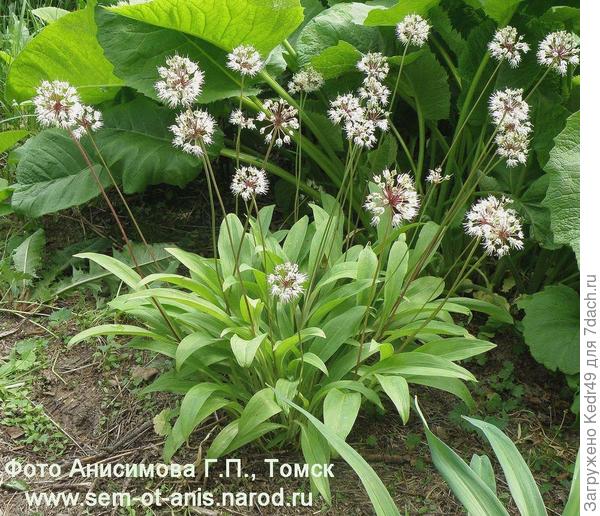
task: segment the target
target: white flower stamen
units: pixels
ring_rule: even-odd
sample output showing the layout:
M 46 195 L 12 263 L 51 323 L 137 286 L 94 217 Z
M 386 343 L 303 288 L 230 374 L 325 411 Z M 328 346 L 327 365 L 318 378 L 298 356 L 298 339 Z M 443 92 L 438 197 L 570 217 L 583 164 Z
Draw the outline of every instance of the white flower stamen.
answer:
M 269 99 L 264 101 L 263 105 L 264 111 L 259 112 L 256 118 L 259 121 L 268 123 L 258 131 L 265 136 L 265 141 L 270 144 L 272 140 L 276 146 L 280 147 L 284 144 L 289 144 L 292 136 L 295 130 L 299 129 L 299 124 L 297 116 L 298 112 L 297 109 L 289 105 L 285 100 L 281 99 L 275 100 Z

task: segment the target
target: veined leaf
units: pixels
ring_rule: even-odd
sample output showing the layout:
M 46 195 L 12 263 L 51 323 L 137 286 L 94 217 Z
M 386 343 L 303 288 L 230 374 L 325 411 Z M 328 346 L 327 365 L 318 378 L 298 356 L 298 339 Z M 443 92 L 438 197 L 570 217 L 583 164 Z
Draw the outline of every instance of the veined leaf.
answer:
M 384 391 L 394 404 L 404 424 L 408 422 L 410 411 L 410 397 L 408 383 L 402 376 L 394 375 L 380 375 L 376 374 L 375 376 Z
M 384 295 L 383 314 L 388 314 L 397 301 L 402 290 L 405 276 L 408 269 L 409 257 L 408 248 L 403 235 L 399 240 L 395 241 L 390 249 L 387 266 L 384 289 Z
M 346 392 L 336 389 L 332 389 L 327 394 L 323 403 L 323 419 L 325 426 L 334 432 L 342 439 L 345 440 L 355 423 L 361 404 L 361 395 L 356 392 Z
M 263 58 L 294 31 L 302 21 L 302 8 L 299 0 L 283 0 L 275 4 L 259 0 L 218 0 L 208 3 L 201 0 L 188 0 L 181 2 L 174 0 L 155 0 L 149 3 L 127 6 L 107 8 L 112 12 L 156 26 L 175 30 L 197 37 L 223 49 L 229 51 L 241 44 L 251 44 L 260 52 Z
M 74 256 L 78 258 L 88 259 L 96 263 L 116 276 L 134 290 L 138 288 L 138 285 L 141 280 L 140 275 L 130 267 L 116 258 L 96 253 L 81 253 Z
M 394 26 L 398 23 L 405 17 L 411 14 L 418 14 L 426 18 L 428 10 L 438 4 L 440 0 L 400 0 L 398 3 L 388 8 L 380 8 L 372 11 L 364 22 L 368 26 Z
M 12 260 L 16 270 L 31 277 L 35 277 L 38 270 L 42 262 L 42 252 L 46 241 L 44 230 L 40 228 L 24 240 L 12 253 Z
M 122 335 L 147 337 L 152 339 L 168 341 L 165 337 L 144 328 L 131 325 L 119 324 L 105 324 L 89 328 L 79 333 L 70 339 L 68 345 L 71 346 L 76 344 L 91 337 L 111 335 Z
M 0 153 L 3 153 L 11 148 L 22 139 L 28 135 L 29 131 L 21 129 L 16 130 L 9 130 L 0 132 Z
M 206 346 L 210 345 L 216 342 L 218 339 L 212 338 L 205 334 L 198 332 L 190 334 L 183 338 L 177 347 L 176 356 L 176 366 L 179 370 L 185 362 L 192 354 Z
M 481 455 L 474 454 L 471 459 L 469 466 L 490 489 L 495 495 L 496 491 L 496 485 L 495 474 L 489 458 L 485 455 Z
M 311 468 L 313 464 L 328 464 L 330 459 L 330 448 L 327 442 L 321 434 L 311 424 L 307 425 L 300 423 L 301 427 L 301 437 L 300 442 L 303 455 L 306 462 Z M 328 478 L 323 475 L 313 476 L 312 474 L 310 478 L 311 483 L 322 496 L 327 504 L 331 504 L 331 493 Z M 289 411 L 289 405 L 286 406 Z
M 472 338 L 459 338 L 435 339 L 430 341 L 417 348 L 414 352 L 422 352 L 442 357 L 448 360 L 455 361 L 463 360 L 486 352 L 496 347 L 494 343 Z
M 356 65 L 363 54 L 351 44 L 340 39 L 337 44 L 326 48 L 316 55 L 312 57 L 310 61 L 313 67 L 322 74 L 325 79 L 330 79 L 338 77 L 346 73 L 356 71 Z
M 245 340 L 236 335 L 231 336 L 230 344 L 232 351 L 238 363 L 242 367 L 250 367 L 261 344 L 264 342 L 268 335 L 266 334 L 261 334 L 250 340 Z
M 30 99 L 42 80 L 58 80 L 67 81 L 77 88 L 83 100 L 89 103 L 97 103 L 113 98 L 122 83 L 112 74 L 112 65 L 104 56 L 96 40 L 96 26 L 94 20 L 95 1 L 90 1 L 85 9 L 69 13 L 47 26 L 35 37 L 31 40 L 12 62 L 7 79 L 6 86 L 7 98 L 19 101 Z

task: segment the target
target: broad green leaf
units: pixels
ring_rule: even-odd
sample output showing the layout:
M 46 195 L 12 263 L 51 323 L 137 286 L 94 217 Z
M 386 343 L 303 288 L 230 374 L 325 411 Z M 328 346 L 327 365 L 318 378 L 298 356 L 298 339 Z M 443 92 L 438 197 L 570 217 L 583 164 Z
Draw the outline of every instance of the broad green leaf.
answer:
M 47 23 L 51 23 L 68 14 L 70 12 L 62 8 L 54 7 L 42 7 L 30 10 L 32 14 L 41 20 Z
M 462 336 L 467 337 L 469 334 L 467 330 L 461 326 L 454 324 L 435 320 L 427 321 L 416 320 L 401 327 L 401 329 L 387 332 L 387 338 L 391 341 L 402 337 L 428 334 Z
M 296 264 L 302 248 L 304 244 L 309 222 L 307 216 L 304 216 L 298 220 L 290 229 L 283 244 L 283 251 L 288 259 L 288 260 Z
M 346 392 L 336 389 L 332 389 L 327 394 L 323 403 L 323 419 L 325 426 L 334 432 L 345 441 L 353 427 L 359 412 L 361 403 L 361 395 L 356 392 Z
M 447 300 L 451 303 L 456 303 L 466 307 L 472 310 L 487 314 L 495 321 L 507 324 L 513 324 L 513 319 L 508 310 L 504 307 L 480 299 L 463 297 L 454 297 Z
M 442 6 L 436 6 L 431 9 L 429 13 L 429 20 L 433 27 L 433 31 L 440 36 L 454 54 L 458 56 L 463 52 L 466 46 L 466 43 L 463 37 L 453 25 L 448 13 Z
M 196 425 L 196 416 L 206 402 L 215 391 L 219 390 L 219 385 L 211 383 L 202 383 L 195 386 L 187 392 L 182 401 L 178 422 L 185 441 L 193 431 Z
M 378 258 L 369 244 L 360 252 L 358 259 L 357 266 L 356 284 L 357 283 L 363 280 L 369 280 L 369 284 L 374 286 L 373 281 L 377 272 Z M 370 297 L 372 295 L 370 290 L 368 291 L 363 291 L 359 296 L 357 300 L 358 304 L 367 305 Z
M 2 51 L 0 49 L 0 59 L 4 61 L 8 65 L 12 63 L 13 59 L 10 54 L 6 53 L 8 52 Z
M 550 180 L 546 197 L 542 204 L 550 209 L 551 226 L 555 242 L 571 246 L 579 262 L 579 219 L 580 169 L 580 113 L 576 112 L 568 118 L 565 128 L 557 137 L 545 170 L 550 176 Z
M 439 0 L 401 0 L 396 4 L 387 8 L 373 10 L 366 19 L 365 25 L 372 26 L 394 26 L 401 21 L 406 16 L 412 14 L 418 14 L 426 18 L 429 9 L 439 4 Z
M 470 410 L 475 410 L 476 406 L 474 401 L 467 387 L 462 381 L 454 378 L 426 376 L 410 375 L 404 375 L 409 384 L 425 385 L 448 392 L 456 396 L 464 402 Z
M 264 342 L 268 335 L 266 334 L 261 334 L 250 340 L 243 339 L 236 335 L 231 336 L 230 344 L 232 351 L 238 363 L 242 367 L 250 367 L 261 344 Z
M 481 8 L 485 13 L 489 17 L 502 26 L 507 24 L 518 5 L 523 0 L 465 0 L 468 4 L 475 8 Z
M 421 110 L 424 119 L 436 121 L 448 119 L 450 111 L 450 100 L 451 96 L 446 69 L 440 64 L 434 54 L 430 51 L 426 51 L 416 61 L 406 66 L 403 72 L 403 81 L 406 85 L 406 93 L 415 100 L 415 109 Z M 426 224 L 433 224 L 431 221 Z
M 67 81 L 77 88 L 84 102 L 97 103 L 113 98 L 122 83 L 112 74 L 112 65 L 104 56 L 101 48 L 96 39 L 96 26 L 94 20 L 95 1 L 90 1 L 85 9 L 69 13 L 47 26 L 24 47 L 11 64 L 6 84 L 6 98 L 21 101 L 29 99 L 35 94 L 35 90 L 42 80 L 58 80 Z
M 457 361 L 472 357 L 486 352 L 496 347 L 493 343 L 473 338 L 460 338 L 436 339 L 430 341 L 417 348 L 414 352 L 423 352 L 432 355 L 439 356 L 451 361 Z
M 313 57 L 317 56 L 330 47 L 334 47 L 342 41 L 346 44 L 336 48 L 344 54 L 343 58 L 347 61 L 351 46 L 362 52 L 368 51 L 377 47 L 382 38 L 376 28 L 362 26 L 362 24 L 373 7 L 360 3 L 339 3 L 320 13 L 303 27 L 298 37 L 296 44 L 299 66 L 305 66 L 311 62 Z M 330 51 L 328 55 L 330 60 L 335 54 Z
M 176 366 L 178 370 L 192 354 L 206 346 L 210 345 L 216 342 L 218 340 L 199 332 L 190 334 L 183 338 L 177 347 L 176 358 Z
M 471 457 L 470 467 L 477 475 L 490 489 L 495 494 L 496 492 L 496 483 L 495 474 L 489 458 L 485 455 L 479 455 L 475 454 Z
M 21 129 L 16 130 L 9 130 L 0 132 L 0 153 L 5 152 L 11 148 L 22 139 L 28 135 L 29 131 Z
M 380 375 L 376 374 L 375 376 L 384 391 L 394 404 L 404 424 L 408 422 L 410 411 L 410 397 L 408 383 L 402 376 L 394 375 Z
M 531 473 L 526 463 L 511 440 L 500 430 L 495 426 L 486 422 L 464 416 L 463 418 L 482 431 L 490 443 L 502 468 L 512 496 L 522 516 L 543 516 L 547 515 L 543 500 Z
M 12 254 L 12 260 L 16 271 L 27 275 L 31 277 L 36 277 L 36 273 L 42 264 L 42 254 L 44 246 L 46 242 L 45 234 L 44 230 L 40 228 L 24 240 L 19 246 L 15 248 Z
M 227 277 L 236 274 L 237 276 L 236 263 L 236 257 L 239 253 L 238 263 L 253 263 L 251 258 L 252 250 L 249 240 L 245 237 L 244 229 L 240 221 L 236 215 L 229 213 L 223 220 L 220 227 L 218 239 L 218 250 L 223 277 Z M 244 240 L 240 247 L 240 241 Z
M 373 509 L 378 516 L 399 516 L 399 512 L 393 500 L 389 494 L 385 486 L 371 467 L 360 455 L 341 438 L 337 434 L 308 412 L 292 402 L 278 395 L 278 397 L 305 416 L 309 422 L 323 435 L 330 445 L 352 468 L 356 473 L 361 481 L 373 505 Z
M 89 328 L 79 333 L 70 339 L 68 345 L 71 346 L 92 337 L 112 335 L 122 335 L 142 337 L 146 337 L 159 340 L 165 340 L 165 338 L 147 329 L 131 325 L 121 324 L 105 324 Z
M 534 358 L 552 371 L 558 369 L 567 374 L 579 373 L 579 296 L 575 290 L 563 285 L 549 285 L 542 291 L 532 295 L 522 297 L 517 303 L 518 307 L 526 312 L 522 322 L 524 338 Z
M 112 172 L 120 174 L 124 192 L 131 193 L 143 191 L 147 186 L 164 183 L 183 187 L 197 176 L 201 172 L 200 160 L 173 147 L 172 140 L 173 136 L 168 127 L 174 122 L 174 115 L 172 110 L 143 98 L 138 98 L 130 102 L 104 110 L 104 128 L 97 133 L 96 140 L 102 154 Z M 218 144 L 213 144 L 208 152 L 218 152 Z
M 312 353 L 307 352 L 300 356 L 302 357 L 294 360 L 289 364 L 297 368 L 304 360 L 304 363 L 309 364 L 313 366 L 318 369 L 326 375 L 330 374 L 329 373 L 326 365 L 319 357 Z
M 254 394 L 245 407 L 239 419 L 239 426 L 238 437 L 248 434 L 258 426 L 283 410 L 276 402 L 272 388 L 266 388 Z
M 20 156 L 16 172 L 17 181 L 11 203 L 16 212 L 32 217 L 36 217 L 85 203 L 99 195 L 100 191 L 94 177 L 80 151 L 64 131 L 57 129 L 50 129 L 41 132 L 29 140 L 15 152 Z M 96 162 L 94 170 L 104 188 L 108 187 L 111 182 L 108 176 Z
M 345 343 L 356 334 L 357 329 L 363 318 L 366 308 L 365 306 L 356 306 L 328 321 L 323 325 L 322 330 L 326 337 L 325 339 L 314 341 L 308 349 L 315 354 L 325 362 Z
M 325 79 L 330 79 L 338 77 L 346 73 L 356 71 L 356 65 L 363 54 L 351 44 L 341 39 L 336 45 L 328 47 L 323 50 L 318 54 L 312 57 L 310 62 L 314 68 L 322 74 Z
M 157 68 L 164 65 L 167 58 L 175 54 L 183 55 L 199 63 L 205 75 L 205 83 L 197 102 L 204 103 L 239 95 L 240 79 L 234 72 L 226 67 L 226 52 L 205 41 L 174 30 L 155 26 L 102 9 L 97 12 L 98 40 L 106 56 L 114 66 L 114 72 L 124 83 L 151 98 L 158 100 L 154 86 L 158 78 Z M 247 95 L 259 91 L 249 86 L 246 81 L 244 90 Z
M 328 464 L 330 460 L 330 448 L 327 442 L 314 426 L 310 425 L 301 424 L 301 429 L 300 444 L 303 455 L 306 462 L 311 468 L 313 464 Z M 331 493 L 328 478 L 323 475 L 313 476 L 311 475 L 310 479 L 311 483 L 322 496 L 326 503 L 331 505 Z M 278 392 L 283 392 L 278 388 L 276 388 Z M 289 411 L 289 405 L 286 406 Z
M 388 314 L 396 303 L 403 289 L 403 284 L 408 269 L 409 257 L 408 248 L 403 235 L 400 239 L 393 243 L 389 253 L 385 278 L 384 295 L 383 314 Z
M 475 381 L 475 377 L 470 372 L 448 360 L 437 356 L 414 352 L 398 353 L 367 368 L 365 372 L 369 374 L 406 374 L 422 376 L 458 378 L 469 381 Z
M 439 227 L 434 221 L 429 221 L 423 225 L 419 232 L 419 235 L 417 241 L 413 250 L 411 250 L 409 261 L 409 270 L 413 270 L 418 261 L 422 260 L 421 270 L 432 260 L 432 258 L 439 245 L 433 247 L 429 254 L 425 257 L 425 253 L 431 244 L 439 228 Z
M 88 259 L 96 263 L 116 276 L 125 283 L 132 289 L 136 289 L 141 279 L 140 275 L 130 267 L 118 259 L 105 255 L 94 253 L 81 253 L 74 256 L 78 258 Z
M 260 52 L 263 58 L 294 31 L 303 20 L 301 3 L 297 0 L 285 0 L 275 3 L 258 0 L 218 0 L 208 3 L 201 0 L 187 0 L 183 2 L 176 0 L 155 0 L 149 3 L 129 6 L 108 8 L 115 13 L 156 26 L 179 31 L 186 34 L 197 37 L 223 49 L 229 51 L 241 44 L 251 44 Z
M 424 425 L 427 440 L 435 467 L 444 479 L 454 494 L 460 501 L 469 513 L 478 516 L 508 516 L 508 513 L 496 496 L 471 468 L 449 447 L 431 432 L 415 398 L 415 405 Z

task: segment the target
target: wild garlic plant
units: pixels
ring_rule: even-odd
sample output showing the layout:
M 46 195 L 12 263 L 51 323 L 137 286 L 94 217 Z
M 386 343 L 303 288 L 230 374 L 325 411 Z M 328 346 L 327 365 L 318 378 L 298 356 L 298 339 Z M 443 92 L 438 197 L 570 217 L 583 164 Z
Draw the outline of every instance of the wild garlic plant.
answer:
M 416 160 L 394 124 L 393 114 L 408 48 L 426 46 L 431 27 L 425 18 L 410 14 L 397 27 L 398 40 L 404 49 L 395 78 L 390 76 L 390 61 L 381 53 L 369 52 L 355 64 L 364 77 L 360 89 L 330 99 L 327 115 L 333 124 L 340 125 L 347 141 L 343 160 L 326 143 L 323 130 L 306 106 L 308 97 L 321 92 L 325 79 L 312 67 L 295 72 L 285 90 L 265 69 L 265 59 L 248 43 L 231 50 L 226 65 L 240 76 L 239 102 L 226 118 L 235 127 L 234 150 L 220 153 L 236 162 L 230 190 L 245 210 L 228 214 L 210 150 L 220 123 L 209 111 L 196 105 L 205 80 L 201 65 L 174 53 L 158 68 L 155 87 L 158 98 L 174 110 L 173 145 L 201 160 L 211 206 L 212 256 L 204 257 L 175 248 L 167 249 L 188 272 L 184 274 L 160 273 L 146 275 L 113 258 L 95 254 L 81 254 L 115 274 L 130 290 L 111 301 L 112 309 L 138 324 L 109 324 L 87 329 L 72 339 L 71 344 L 102 335 L 130 336 L 130 346 L 160 353 L 174 360 L 174 368 L 161 376 L 144 392 L 167 391 L 183 394 L 178 416 L 166 440 L 165 457 L 169 461 L 197 427 L 218 410 L 228 415 L 228 422 L 211 441 L 207 457 L 220 457 L 253 442 L 267 450 L 297 446 L 310 463 L 327 463 L 332 450 L 342 455 L 358 471 L 363 466 L 345 443 L 363 404 L 385 410 L 382 397 L 388 397 L 406 423 L 410 408 L 409 384 L 425 385 L 453 393 L 471 406 L 472 400 L 465 383 L 476 379 L 456 362 L 491 349 L 494 345 L 477 339 L 453 319 L 456 315 L 471 316 L 472 309 L 495 314 L 499 309 L 485 302 L 455 296 L 459 287 L 487 257 L 501 257 L 523 246 L 522 224 L 509 199 L 491 195 L 475 202 L 464 218 L 464 228 L 470 242 L 456 264 L 455 281 L 424 275 L 446 232 L 475 194 L 479 181 L 502 160 L 510 167 L 526 162 L 531 126 L 526 93 L 515 88 L 495 92 L 488 101 L 491 132 L 484 131 L 467 164 L 469 171 L 438 224 L 424 217 L 425 207 L 442 199 L 442 189 L 455 180 L 453 154 L 464 128 L 501 65 L 516 66 L 529 47 L 511 26 L 497 31 L 488 52 L 499 63 L 475 103 L 475 88 L 467 95 L 457 129 L 443 159 L 423 177 L 425 142 L 423 119 L 420 123 Z M 84 154 L 79 138 L 92 138 L 102 118 L 82 106 L 75 90 L 65 83 L 43 84 L 38 94 L 39 119 L 68 130 Z M 276 230 L 272 226 L 273 206 L 259 207 L 260 197 L 267 194 L 272 173 L 295 185 L 291 227 Z M 396 138 L 413 170 L 406 172 L 392 167 L 365 174 L 366 152 L 378 146 L 388 131 Z M 540 63 L 563 74 L 564 65 L 577 63 L 577 48 L 571 39 L 558 33 L 541 43 Z M 315 161 L 335 188 L 334 197 L 310 185 L 303 170 L 306 157 Z M 264 99 L 247 95 L 243 83 L 260 77 L 278 96 Z M 246 131 L 258 131 L 266 148 L 262 156 L 245 151 L 241 138 Z M 271 162 L 276 152 L 295 152 L 293 174 Z M 363 479 L 372 499 L 380 505 L 383 485 L 370 483 L 372 470 Z M 329 503 L 331 496 L 327 479 L 312 478 L 312 485 Z M 302 215 L 299 192 L 310 197 L 309 214 Z

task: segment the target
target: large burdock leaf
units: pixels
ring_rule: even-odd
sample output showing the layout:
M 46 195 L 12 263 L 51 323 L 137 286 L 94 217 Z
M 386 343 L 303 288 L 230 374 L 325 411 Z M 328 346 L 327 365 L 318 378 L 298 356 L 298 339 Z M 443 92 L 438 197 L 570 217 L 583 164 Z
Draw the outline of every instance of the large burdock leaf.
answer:
M 489 17 L 502 26 L 503 25 L 507 24 L 518 5 L 523 0 L 466 0 L 466 3 L 477 9 L 482 9 L 486 14 Z
M 102 9 L 98 9 L 96 16 L 98 27 L 98 40 L 106 56 L 114 66 L 115 72 L 124 82 L 150 98 L 157 100 L 154 84 L 158 79 L 157 67 L 164 65 L 166 58 L 177 53 L 198 62 L 205 75 L 205 82 L 199 102 L 206 103 L 239 95 L 240 87 L 239 77 L 226 67 L 226 52 L 207 42 L 179 31 L 155 26 Z M 258 92 L 245 87 L 245 93 L 250 94 Z
M 572 247 L 579 264 L 579 219 L 580 171 L 580 113 L 576 112 L 568 118 L 565 128 L 555 139 L 555 146 L 550 152 L 550 157 L 546 165 L 545 170 L 550 176 L 547 194 L 542 204 L 550 210 L 551 229 L 554 235 L 554 242 L 561 244 L 566 244 Z
M 205 0 L 155 0 L 149 3 L 109 8 L 112 12 L 156 26 L 175 30 L 201 39 L 228 51 L 241 44 L 252 44 L 264 57 L 296 29 L 303 20 L 303 10 L 299 0 L 280 0 L 276 2 L 269 0 L 214 0 L 209 2 Z
M 311 58 L 311 62 L 314 68 L 322 74 L 325 79 L 331 79 L 352 71 L 356 71 L 356 65 L 362 54 L 352 45 L 341 39 L 335 46 L 328 47 L 319 54 Z
M 447 74 L 444 67 L 439 63 L 431 51 L 425 51 L 413 62 L 408 65 L 403 73 L 404 77 L 404 90 L 413 98 L 422 111 L 425 120 L 441 120 L 449 118 L 450 106 L 450 91 Z
M 168 127 L 174 123 L 174 111 L 142 97 L 128 103 L 115 106 L 104 111 L 105 127 L 95 137 L 101 151 L 111 170 L 118 173 L 122 178 L 123 190 L 127 193 L 143 191 L 147 186 L 162 183 L 183 186 L 196 177 L 201 172 L 201 161 L 193 156 L 176 149 L 172 145 L 172 134 Z
M 58 129 L 48 129 L 30 139 L 16 151 L 20 158 L 16 172 L 17 183 L 14 190 L 11 202 L 15 211 L 31 217 L 37 217 L 84 203 L 99 195 L 100 191 L 83 157 L 66 132 Z M 102 173 L 99 165 L 95 163 L 94 167 L 103 185 L 108 186 L 110 180 L 106 174 Z
M 400 0 L 398 3 L 388 8 L 374 10 L 370 13 L 365 21 L 365 25 L 370 26 L 394 26 L 406 16 L 410 14 L 418 14 L 426 18 L 429 9 L 439 4 L 441 0 Z
M 304 66 L 310 63 L 313 57 L 317 56 L 330 47 L 338 47 L 325 55 L 326 61 L 331 61 L 338 53 L 341 63 L 347 63 L 353 48 L 363 52 L 377 48 L 380 42 L 381 37 L 377 29 L 370 27 L 366 27 L 362 25 L 368 14 L 374 8 L 361 3 L 340 3 L 320 13 L 303 28 L 298 37 L 296 45 L 299 66 Z
M 103 56 L 102 49 L 96 40 L 96 26 L 94 20 L 94 0 L 85 9 L 67 14 L 46 27 L 34 38 L 26 46 L 11 64 L 6 85 L 6 94 L 8 98 L 23 101 L 33 97 L 36 88 L 42 80 L 65 80 L 77 87 L 84 101 L 90 103 L 96 103 L 112 98 L 121 84 L 120 80 L 112 74 L 112 64 Z
M 518 302 L 518 307 L 525 311 L 525 316 L 523 320 L 524 338 L 534 358 L 552 371 L 558 369 L 567 374 L 574 374 L 579 372 L 579 297 L 576 291 L 564 285 L 546 286 L 543 291 L 521 298 Z

